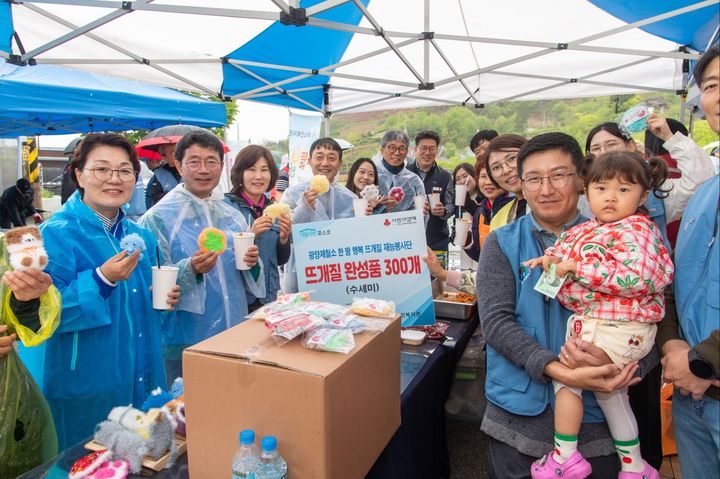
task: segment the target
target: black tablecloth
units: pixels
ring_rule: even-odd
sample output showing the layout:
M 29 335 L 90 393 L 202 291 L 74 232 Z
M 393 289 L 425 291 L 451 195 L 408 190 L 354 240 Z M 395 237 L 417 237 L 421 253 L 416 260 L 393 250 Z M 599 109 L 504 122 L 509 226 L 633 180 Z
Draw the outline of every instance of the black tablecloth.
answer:
M 401 425 L 369 473 L 367 478 L 391 478 L 434 479 L 449 476 L 449 458 L 446 440 L 444 404 L 451 386 L 454 369 L 478 323 L 477 316 L 468 321 L 456 321 L 438 318 L 451 324 L 446 333 L 447 339 L 443 342 L 430 340 L 421 346 L 403 346 L 404 366 L 409 374 L 415 376 L 406 384 L 401 396 Z M 19 479 L 66 479 L 70 468 L 77 459 L 88 453 L 81 443 L 61 452 L 54 460 L 23 475 Z M 172 468 L 155 473 L 143 469 L 143 475 L 130 475 L 134 479 L 149 477 L 156 479 L 188 479 L 187 454 L 181 456 Z

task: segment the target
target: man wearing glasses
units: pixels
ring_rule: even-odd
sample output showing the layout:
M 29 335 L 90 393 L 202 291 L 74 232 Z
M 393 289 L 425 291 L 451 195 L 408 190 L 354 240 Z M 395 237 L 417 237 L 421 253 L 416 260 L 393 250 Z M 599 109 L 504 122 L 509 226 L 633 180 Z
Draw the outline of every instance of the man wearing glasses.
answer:
M 183 295 L 176 307 L 176 317 L 164 324 L 163 348 L 169 382 L 182 375 L 182 350 L 241 322 L 247 314 L 246 289 L 256 297 L 265 297 L 264 276 L 257 246 L 252 246 L 243 259 L 252 269 L 242 272 L 236 269 L 233 245 L 233 233 L 249 231 L 249 226 L 240 212 L 223 201 L 223 194 L 217 189 L 223 167 L 224 147 L 221 141 L 208 131 L 192 131 L 184 136 L 177 145 L 174 153 L 177 167 L 184 181 L 168 193 L 141 218 L 140 222 L 156 236 L 164 263 L 179 268 L 178 281 Z M 225 252 L 199 250 L 198 237 L 205 228 L 217 228 L 225 234 L 227 246 Z
M 446 170 L 437 165 L 436 158 L 440 142 L 440 135 L 433 131 L 422 131 L 415 136 L 415 149 L 416 161 L 407 166 L 408 170 L 416 174 L 423 181 L 426 195 L 437 194 L 438 201 L 433 208 L 428 207 L 430 202 L 426 202 L 425 214 L 429 214 L 426 230 L 426 244 L 434 250 L 447 250 L 449 238 L 449 231 L 446 220 L 447 213 L 442 201 L 452 183 L 452 175 Z
M 633 382 L 632 365 L 620 371 L 601 350 L 590 343 L 584 350 L 582 358 L 569 351 L 562 363 L 558 355 L 565 341 L 566 322 L 570 314 L 557 300 L 548 298 L 534 289 L 543 268 L 528 269 L 523 263 L 553 245 L 563 231 L 585 220 L 578 212 L 576 204 L 583 184 L 577 173 L 584 156 L 574 138 L 562 133 L 546 133 L 531 139 L 517 153 L 516 168 L 530 212 L 489 234 L 481 251 L 476 283 L 479 315 L 487 344 L 487 366 L 486 395 L 489 400 L 481 428 L 489 437 L 488 455 L 491 478 L 527 477 L 531 464 L 553 447 L 552 379 L 586 390 L 608 392 L 625 387 Z M 619 468 L 614 445 L 602 412 L 592 395 L 583 395 L 584 413 L 578 448 L 591 464 L 594 477 L 617 477 Z M 659 362 L 656 351 L 639 361 L 641 375 L 649 371 Z M 568 365 L 567 356 L 572 356 L 574 370 Z
M 422 180 L 414 173 L 408 170 L 405 166 L 409 145 L 409 139 L 407 133 L 400 131 L 387 131 L 383 136 L 381 142 L 381 150 L 382 158 L 377 166 L 380 190 L 383 197 L 381 201 L 388 212 L 406 211 L 414 208 L 414 196 L 425 195 L 425 187 Z M 392 189 L 397 187 L 402 188 L 403 192 L 402 200 L 398 201 L 388 195 Z

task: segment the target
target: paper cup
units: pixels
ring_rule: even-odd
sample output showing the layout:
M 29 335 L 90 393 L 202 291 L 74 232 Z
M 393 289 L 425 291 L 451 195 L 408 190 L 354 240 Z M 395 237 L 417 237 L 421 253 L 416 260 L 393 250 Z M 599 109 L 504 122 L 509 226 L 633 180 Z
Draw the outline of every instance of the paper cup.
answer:
M 168 293 L 170 293 L 176 284 L 179 268 L 172 266 L 163 266 L 159 269 L 158 266 L 152 266 L 152 291 L 153 309 L 166 310 L 170 309 L 170 306 L 167 302 Z
M 431 210 L 434 209 L 437 204 L 440 203 L 440 194 L 438 193 L 432 193 L 428 195 L 428 198 Z
M 420 211 L 424 211 L 424 209 L 426 201 L 426 196 L 424 195 L 418 195 L 414 197 L 414 208 Z
M 467 186 L 463 184 L 455 184 L 455 206 L 463 206 L 465 203 L 467 192 Z
M 244 261 L 244 257 L 249 248 L 254 245 L 255 233 L 249 232 L 233 233 L 233 243 L 236 265 L 237 270 L 248 270 L 252 268 Z
M 467 241 L 467 236 L 471 228 L 471 221 L 464 219 L 457 219 L 455 225 L 455 235 L 454 244 L 461 247 L 465 245 Z
M 353 206 L 355 217 L 359 217 L 366 216 L 366 211 L 368 204 L 368 199 L 364 198 L 353 199 Z

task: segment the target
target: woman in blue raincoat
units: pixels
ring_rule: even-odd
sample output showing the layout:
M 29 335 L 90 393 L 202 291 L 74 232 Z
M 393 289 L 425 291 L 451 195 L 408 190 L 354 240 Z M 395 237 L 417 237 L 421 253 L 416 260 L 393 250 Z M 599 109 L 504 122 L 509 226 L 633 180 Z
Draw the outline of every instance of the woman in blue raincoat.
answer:
M 179 268 L 178 280 L 182 293 L 174 318 L 163 325 L 163 349 L 168 379 L 182 376 L 182 350 L 242 322 L 248 313 L 246 291 L 258 298 L 266 297 L 264 268 L 256 246 L 252 246 L 243 259 L 253 269 L 240 271 L 236 267 L 232 234 L 249 230 L 248 223 L 240 212 L 225 202 L 223 194 L 217 189 L 223 165 L 224 147 L 221 141 L 207 130 L 195 130 L 185 135 L 178 143 L 175 150 L 176 165 L 184 181 L 169 192 L 141 218 L 140 223 L 155 235 L 164 261 Z M 204 229 L 209 227 L 222 230 L 226 237 L 227 247 L 223 253 L 199 251 L 198 238 Z
M 279 266 L 287 263 L 290 255 L 290 243 L 291 221 L 288 216 L 282 215 L 275 220 L 263 213 L 272 203 L 267 193 L 274 187 L 279 173 L 270 151 L 262 146 L 250 145 L 241 150 L 236 157 L 231 174 L 232 191 L 225 195 L 225 200 L 241 212 L 255 235 L 255 243 L 259 249 L 260 256 L 265 266 L 265 282 L 266 296 L 258 298 L 249 292 L 246 293 L 249 313 L 275 300 L 280 289 Z
M 135 150 L 127 140 L 116 134 L 90 134 L 83 140 L 71 165 L 71 175 L 79 188 L 59 212 L 52 216 L 41 228 L 49 258 L 48 272 L 62 296 L 62 311 L 59 328 L 46 344 L 43 375 L 43 388 L 55 421 L 61 450 L 91 435 L 97 423 L 105 419 L 112 407 L 130 404 L 140 405 L 154 388 L 166 386 L 161 347 L 161 325 L 168 313 L 160 313 L 152 308 L 151 287 L 151 265 L 156 263 L 156 241 L 149 232 L 126 219 L 122 207 L 131 196 L 140 167 Z M 120 247 L 120 240 L 132 233 L 142 236 L 147 249 L 129 255 Z M 169 305 L 177 302 L 180 291 L 177 287 L 168 297 Z

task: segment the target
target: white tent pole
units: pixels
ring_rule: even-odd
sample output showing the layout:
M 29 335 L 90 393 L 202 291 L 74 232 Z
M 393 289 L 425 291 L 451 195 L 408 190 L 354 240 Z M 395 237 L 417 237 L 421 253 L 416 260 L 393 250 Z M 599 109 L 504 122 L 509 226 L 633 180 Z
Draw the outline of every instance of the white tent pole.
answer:
M 358 104 L 335 110 L 334 112 L 335 114 L 339 113 L 369 105 L 378 103 L 390 99 L 395 98 L 395 95 L 388 95 L 388 96 L 378 99 L 368 101 Z
M 288 3 L 285 2 L 281 0 L 272 0 L 270 1 L 274 4 L 284 12 L 288 14 L 290 9 Z
M 68 58 L 38 58 L 34 60 L 39 64 L 58 64 L 62 65 L 66 64 L 91 65 L 105 64 L 110 65 L 135 65 L 139 61 L 132 59 L 121 59 L 99 58 L 90 59 Z M 220 63 L 222 59 L 216 58 L 203 58 L 191 59 L 146 59 L 152 64 L 207 64 Z
M 310 17 L 322 12 L 333 8 L 339 5 L 349 2 L 351 0 L 326 0 L 322 2 L 307 8 L 306 11 L 306 16 Z
M 569 83 L 568 81 L 563 81 L 558 83 L 518 94 L 503 98 L 495 100 L 484 102 L 485 107 L 492 104 L 504 102 L 541 92 L 556 88 Z
M 494 72 L 488 72 L 488 74 L 494 75 L 536 79 L 556 81 L 580 83 L 584 83 L 603 86 L 611 86 L 639 90 L 657 91 L 662 92 L 675 93 L 676 90 L 672 89 L 649 87 L 640 85 L 628 84 L 613 82 L 608 82 L 598 81 L 581 78 L 565 78 L 553 76 L 510 72 L 492 71 Z
M 55 47 L 71 40 L 111 21 L 132 12 L 132 10 L 127 10 L 119 9 L 94 21 L 89 23 L 70 32 L 31 51 L 21 55 L 21 61 L 26 61 Z M 137 0 L 141 3 L 153 0 Z
M 415 88 L 415 83 L 399 82 L 387 79 L 378 79 L 353 75 L 340 74 L 329 70 L 364 60 L 372 57 L 392 50 L 389 46 L 381 49 L 319 69 L 318 74 L 329 76 L 334 76 L 365 81 L 390 84 L 395 85 Z M 306 68 L 291 67 L 259 62 L 232 59 L 228 59 L 228 63 L 235 65 L 245 65 L 289 71 L 302 72 L 310 74 L 313 70 Z M 292 81 L 296 81 L 303 78 L 298 76 L 288 80 L 284 80 L 271 85 L 267 85 L 242 94 L 244 96 L 254 96 L 275 86 L 288 83 Z M 416 42 L 418 39 L 410 39 L 396 45 L 400 47 Z
M 457 71 L 446 56 L 442 51 L 434 40 L 431 40 L 432 44 L 438 53 L 450 69 L 453 74 L 457 76 Z M 467 85 L 462 78 L 459 82 L 477 105 L 481 103 L 475 95 Z
M 371 24 L 376 31 L 390 47 L 410 71 L 418 80 L 420 83 L 424 83 L 422 77 L 412 65 L 410 61 L 405 57 L 390 39 L 384 34 L 381 26 L 369 12 L 365 6 L 358 0 L 353 0 L 358 9 L 360 9 L 364 16 Z
M 401 86 L 409 88 L 413 88 L 417 86 L 415 83 L 412 83 L 379 78 L 369 77 L 364 76 L 332 72 L 323 73 L 323 74 L 334 77 L 350 79 L 354 79 L 376 83 L 379 83 L 391 85 Z
M 164 4 L 137 4 L 133 1 L 129 2 L 113 2 L 101 0 L 23 0 L 22 5 L 37 4 L 69 5 L 76 6 L 123 9 L 126 5 L 134 10 L 190 14 L 198 15 L 253 19 L 275 21 L 279 19 L 279 14 L 276 12 L 217 8 Z M 284 4 L 284 2 L 277 0 L 278 4 Z
M 516 64 L 521 62 L 539 57 L 555 52 L 556 50 L 547 49 L 535 52 L 514 58 L 469 72 L 451 77 L 435 82 L 435 86 L 436 88 L 444 85 L 450 83 L 473 76 L 479 75 L 491 71 L 507 66 Z
M 324 74 L 328 70 L 330 70 L 355 63 L 393 50 L 389 47 L 384 47 L 384 48 L 373 51 L 330 65 L 324 67 L 319 70 Z M 400 48 L 413 43 L 423 38 L 422 35 L 416 35 L 415 37 L 396 44 L 395 46 Z
M 217 93 L 210 89 L 158 65 L 150 63 L 150 61 L 139 56 L 95 34 L 89 32 L 84 35 L 94 40 L 125 55 L 134 59 L 139 63 L 143 63 L 155 69 L 210 95 L 216 95 Z M 35 5 L 29 4 L 22 4 L 26 7 L 71 29 L 76 29 L 77 26 Z
M 424 42 L 424 70 L 423 83 L 428 83 L 430 76 L 430 38 L 425 38 L 423 44 Z M 429 35 L 430 29 L 430 0 L 424 0 L 424 32 Z
M 282 93 L 290 97 L 314 110 L 322 113 L 323 110 L 297 96 L 278 87 L 273 87 Z M 270 82 L 262 77 L 247 69 L 239 65 L 233 65 L 237 68 L 261 82 L 268 84 L 270 84 Z M 234 100 L 238 99 L 242 99 L 242 94 L 232 96 L 231 98 Z

